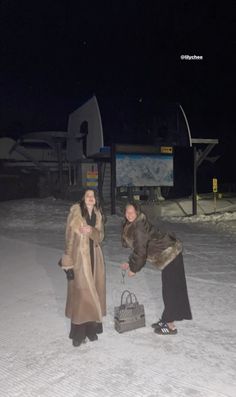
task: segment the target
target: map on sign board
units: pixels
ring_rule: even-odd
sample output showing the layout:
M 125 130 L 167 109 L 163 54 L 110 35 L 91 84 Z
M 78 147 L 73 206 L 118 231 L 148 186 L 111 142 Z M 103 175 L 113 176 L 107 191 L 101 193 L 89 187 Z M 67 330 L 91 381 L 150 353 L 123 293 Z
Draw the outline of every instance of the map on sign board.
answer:
M 173 155 L 149 154 L 124 154 L 116 153 L 116 187 L 125 186 L 173 186 Z

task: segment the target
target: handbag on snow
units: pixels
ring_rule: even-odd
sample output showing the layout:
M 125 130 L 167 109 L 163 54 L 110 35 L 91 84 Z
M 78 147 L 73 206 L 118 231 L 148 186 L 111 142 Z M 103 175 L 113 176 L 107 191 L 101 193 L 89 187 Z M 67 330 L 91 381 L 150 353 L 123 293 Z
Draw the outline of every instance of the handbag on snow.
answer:
M 139 303 L 137 299 L 135 294 L 127 290 L 124 290 L 121 296 L 121 305 L 114 308 L 114 327 L 117 332 L 121 333 L 139 328 L 145 326 L 145 314 L 144 305 Z M 126 299 L 125 297 L 126 294 Z

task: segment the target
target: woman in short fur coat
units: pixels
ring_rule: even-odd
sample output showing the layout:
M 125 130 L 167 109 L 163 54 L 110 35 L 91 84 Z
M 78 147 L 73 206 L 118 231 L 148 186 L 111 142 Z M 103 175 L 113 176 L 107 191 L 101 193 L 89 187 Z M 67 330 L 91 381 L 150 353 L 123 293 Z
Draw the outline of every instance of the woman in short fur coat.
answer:
M 78 346 L 85 340 L 86 336 L 91 340 L 97 340 L 97 333 L 102 333 L 102 318 L 106 313 L 105 270 L 103 256 L 100 244 L 104 237 L 104 232 L 103 217 L 98 205 L 97 199 L 93 190 L 87 190 L 80 204 L 76 204 L 72 206 L 67 220 L 66 233 L 66 243 L 65 252 L 62 257 L 61 264 L 63 270 L 67 273 L 68 283 L 67 297 L 65 313 L 67 317 L 71 319 L 71 325 L 70 338 L 73 339 L 73 345 Z M 91 201 L 91 211 L 87 210 Z
M 122 268 L 128 270 L 128 275 L 131 277 L 141 270 L 147 260 L 162 271 L 162 292 L 164 304 L 164 309 L 160 321 L 152 325 L 156 333 L 161 334 L 176 334 L 177 330 L 173 321 L 192 318 L 189 302 L 182 254 L 182 243 L 173 235 L 169 233 L 164 234 L 159 231 L 156 231 L 146 218 L 145 214 L 141 213 L 136 203 L 127 204 L 125 211 L 125 222 L 123 226 L 122 237 L 123 246 L 131 248 L 132 252 L 127 263 L 121 264 Z

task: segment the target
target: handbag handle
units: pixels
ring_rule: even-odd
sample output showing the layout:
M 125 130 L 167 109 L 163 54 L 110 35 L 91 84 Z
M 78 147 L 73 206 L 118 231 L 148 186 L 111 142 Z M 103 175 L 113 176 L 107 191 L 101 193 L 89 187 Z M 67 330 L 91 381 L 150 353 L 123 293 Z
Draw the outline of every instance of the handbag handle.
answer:
M 130 302 L 129 303 L 132 304 L 138 304 L 138 301 L 136 296 L 133 292 L 129 292 L 131 293 L 126 297 L 126 304 L 128 304 L 128 299 L 130 298 Z
M 127 298 L 130 297 L 130 299 L 132 299 L 131 296 L 131 292 L 129 290 L 125 290 L 122 292 L 121 299 L 121 305 L 123 305 L 123 299 L 126 292 L 128 294 L 126 298 L 126 302 L 127 302 Z
M 129 303 L 131 304 L 135 303 L 138 304 L 138 301 L 136 296 L 132 291 L 132 293 L 128 290 L 124 290 L 121 296 L 121 305 L 123 305 L 123 299 L 125 294 L 127 293 L 126 299 L 125 302 L 127 305 L 128 303 L 128 299 L 130 299 L 130 302 Z M 132 298 L 134 298 L 134 302 L 133 300 Z

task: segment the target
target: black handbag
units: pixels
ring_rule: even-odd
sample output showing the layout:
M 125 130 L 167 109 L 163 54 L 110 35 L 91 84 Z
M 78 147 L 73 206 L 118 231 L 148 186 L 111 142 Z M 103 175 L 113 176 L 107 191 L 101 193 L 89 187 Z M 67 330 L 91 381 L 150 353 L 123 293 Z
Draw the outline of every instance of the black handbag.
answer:
M 137 299 L 135 294 L 127 290 L 124 290 L 121 296 L 121 305 L 114 308 L 114 327 L 117 332 L 121 333 L 143 327 L 145 326 L 145 314 L 144 305 L 139 303 Z M 126 294 L 126 299 L 125 297 Z

